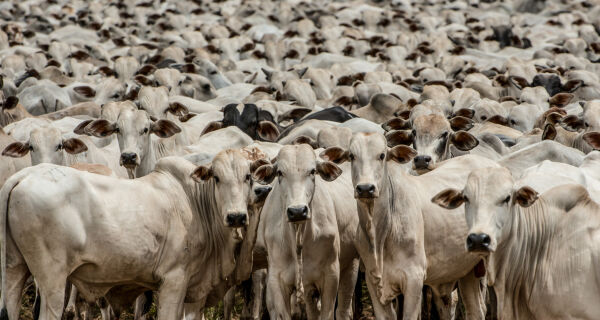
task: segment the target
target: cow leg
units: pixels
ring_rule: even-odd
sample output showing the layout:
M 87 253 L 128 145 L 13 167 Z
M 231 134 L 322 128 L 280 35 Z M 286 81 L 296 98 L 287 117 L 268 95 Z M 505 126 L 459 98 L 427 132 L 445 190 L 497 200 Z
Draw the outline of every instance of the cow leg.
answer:
M 152 304 L 153 297 L 152 292 L 151 290 L 145 292 L 141 295 L 136 298 L 134 309 L 134 319 L 137 320 L 145 320 L 146 316 L 149 311 Z
M 258 270 L 252 273 L 252 289 L 251 312 L 251 316 L 253 320 L 257 320 L 261 318 L 261 313 L 265 294 L 266 280 L 267 273 L 266 269 L 261 269 L 263 270 Z
M 323 287 L 321 294 L 321 302 L 320 319 L 334 319 L 334 315 L 335 305 L 338 289 L 340 278 L 339 262 L 335 261 L 332 266 L 333 269 L 321 276 L 324 278 Z M 352 286 L 349 290 L 352 295 Z
M 107 300 L 105 298 L 101 298 L 96 301 L 96 304 L 100 310 L 101 314 L 101 319 L 104 320 L 111 320 L 112 318 L 112 310 L 109 305 Z
M 172 319 L 173 320 L 180 320 L 183 318 L 184 300 L 187 289 L 187 278 L 184 270 L 175 270 L 165 275 L 158 291 L 158 300 L 159 302 L 157 315 L 157 319 L 162 320 Z
M 76 305 L 77 301 L 76 302 L 78 292 L 77 288 L 73 285 L 72 284 L 68 284 L 71 288 L 68 302 L 64 312 L 65 314 L 65 318 L 68 319 L 79 319 L 78 312 Z
M 60 320 L 63 314 L 65 294 L 66 276 L 56 276 L 57 273 L 49 272 L 52 278 L 49 277 L 45 279 L 38 279 L 39 286 L 41 295 L 40 320 Z
M 5 275 L 3 275 L 6 279 L 6 292 L 2 292 L 3 297 L 2 301 L 5 301 L 6 305 L 1 306 L 2 313 L 6 311 L 9 319 L 18 319 L 21 303 L 22 292 L 30 273 L 24 261 L 19 257 L 18 261 L 15 265 L 7 258 L 8 262 Z
M 386 305 L 382 305 L 376 293 L 377 289 L 377 285 L 375 285 L 374 278 L 367 272 L 365 272 L 365 279 L 369 293 L 372 303 L 375 316 L 377 320 L 396 320 L 396 313 L 391 302 Z
M 266 297 L 267 307 L 269 314 L 270 318 L 276 320 L 290 320 L 291 318 L 289 313 L 290 307 L 290 303 L 289 299 L 291 294 L 292 293 L 288 291 L 283 289 L 276 274 L 275 270 L 269 270 L 268 272 L 266 290 Z
M 319 310 L 317 306 L 319 301 L 320 295 L 319 291 L 314 283 L 309 284 L 305 283 L 304 286 L 304 291 L 306 308 L 307 320 L 314 320 L 319 318 Z
M 413 320 L 419 319 L 421 308 L 422 292 L 423 282 L 423 278 L 415 278 L 413 274 L 407 270 L 407 277 L 406 286 L 404 292 L 403 319 L 406 320 L 412 319 Z
M 485 292 L 482 288 L 481 279 L 475 277 L 473 270 L 464 277 L 459 280 L 459 289 L 462 300 L 465 307 L 466 315 L 466 319 L 484 319 L 486 313 L 485 296 Z
M 354 259 L 351 263 L 346 266 L 340 273 L 340 280 L 339 284 L 338 297 L 337 299 L 338 303 L 336 313 L 336 319 L 341 320 L 350 320 L 352 317 L 352 299 L 357 278 L 358 274 L 359 264 L 359 259 Z
M 234 286 L 229 289 L 225 295 L 223 300 L 224 312 L 224 320 L 229 320 L 231 319 L 231 315 L 235 302 L 235 295 L 237 287 L 238 286 Z
M 447 284 L 432 286 L 430 286 L 433 292 L 433 297 L 440 320 L 450 320 L 454 318 L 454 311 L 457 304 L 453 303 L 452 294 L 455 284 L 451 283 Z

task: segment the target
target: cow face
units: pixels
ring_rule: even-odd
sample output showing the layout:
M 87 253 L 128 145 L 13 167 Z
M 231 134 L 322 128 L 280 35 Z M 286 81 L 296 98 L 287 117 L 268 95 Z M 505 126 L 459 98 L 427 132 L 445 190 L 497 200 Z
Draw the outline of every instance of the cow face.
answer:
M 249 204 L 254 205 L 264 200 L 270 191 L 270 187 L 266 186 L 263 188 L 254 188 L 252 177 L 252 169 L 258 166 L 266 163 L 266 161 L 258 160 L 251 164 L 238 150 L 226 150 L 219 153 L 213 160 L 210 166 L 199 166 L 190 176 L 197 182 L 213 180 L 214 186 L 214 194 L 217 208 L 221 215 L 225 226 L 235 228 L 247 226 L 249 222 L 248 210 L 247 209 Z
M 426 172 L 432 170 L 437 162 L 445 160 L 451 157 L 449 146 L 452 144 L 461 151 L 467 151 L 472 149 L 478 145 L 478 140 L 470 134 L 464 131 L 460 131 L 454 132 L 450 122 L 443 116 L 436 114 L 431 114 L 416 118 L 413 123 L 413 128 L 412 135 L 414 140 L 413 145 L 418 154 L 413 161 L 413 169 L 420 173 Z M 456 129 L 465 129 L 469 128 L 473 125 L 470 120 L 465 118 L 460 125 L 458 119 L 452 119 L 456 124 Z
M 345 161 L 351 161 L 352 178 L 355 198 L 361 201 L 370 201 L 375 198 L 379 197 L 380 191 L 385 179 L 387 170 L 387 161 L 393 160 L 400 163 L 406 163 L 413 159 L 416 154 L 416 150 L 404 145 L 399 145 L 389 149 L 388 142 L 384 136 L 380 134 L 370 133 L 357 133 L 352 137 L 349 149 L 345 150 L 338 147 L 332 147 L 327 149 L 321 153 L 321 158 L 337 163 L 341 163 Z
M 335 180 L 342 172 L 340 168 L 333 163 L 327 161 L 321 162 L 317 160 L 312 148 L 304 143 L 300 145 L 287 145 L 282 148 L 279 153 L 274 164 L 269 164 L 259 167 L 254 173 L 255 179 L 264 183 L 269 183 L 276 178 L 275 184 L 275 188 L 280 188 L 281 199 L 289 222 L 295 223 L 305 221 L 311 219 L 310 205 L 315 191 L 315 179 L 318 174 L 323 180 L 330 181 Z
M 447 189 L 439 193 L 431 201 L 447 209 L 454 209 L 465 203 L 465 215 L 469 231 L 466 241 L 467 251 L 484 256 L 495 251 L 499 244 L 506 239 L 512 214 L 518 214 L 510 209 L 515 204 L 525 207 L 532 205 L 538 199 L 538 194 L 529 187 L 523 187 L 515 191 L 513 187 L 513 178 L 507 168 L 486 168 L 473 171 L 468 177 L 466 186 L 463 190 Z
M 155 134 L 159 137 L 163 138 L 167 138 L 182 131 L 179 127 L 169 120 L 164 120 L 152 121 L 145 111 L 126 109 L 120 112 L 116 121 L 112 123 L 105 119 L 93 121 L 86 128 L 87 132 L 97 137 L 104 137 L 116 133 L 121 153 L 120 158 L 120 165 L 131 171 L 138 167 L 142 161 L 146 160 L 151 152 L 151 145 L 150 134 Z
M 252 104 L 245 104 L 241 115 L 236 104 L 228 104 L 223 110 L 223 115 L 224 117 L 222 121 L 214 122 L 210 123 L 203 132 L 203 134 L 225 127 L 236 126 L 255 140 L 270 141 L 275 141 L 279 135 L 279 130 L 272 121 L 272 118 L 268 112 L 260 111 L 256 105 Z
M 13 157 L 23 157 L 29 153 L 31 157 L 32 165 L 36 165 L 42 163 L 51 163 L 59 165 L 67 165 L 64 156 L 64 152 L 71 154 L 77 154 L 86 151 L 87 147 L 84 142 L 75 138 L 67 139 L 63 139 L 62 134 L 59 129 L 52 127 L 41 127 L 31 131 L 29 141 L 25 143 L 17 142 L 10 144 L 3 150 L 2 155 Z

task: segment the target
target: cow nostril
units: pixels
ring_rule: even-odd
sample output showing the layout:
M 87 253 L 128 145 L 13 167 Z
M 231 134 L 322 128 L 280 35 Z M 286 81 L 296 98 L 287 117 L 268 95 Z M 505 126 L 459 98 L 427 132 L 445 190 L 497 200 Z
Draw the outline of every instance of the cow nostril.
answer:
M 306 220 L 308 216 L 308 207 L 306 206 L 297 206 L 295 207 L 289 207 L 287 208 L 287 212 L 288 218 L 290 222 L 296 222 Z
M 481 241 L 483 245 L 488 246 L 489 246 L 489 245 L 491 241 L 490 237 L 487 234 L 483 234 L 479 237 L 481 237 Z
M 121 156 L 121 160 L 123 164 L 133 164 L 136 162 L 137 158 L 137 154 L 135 153 L 122 153 Z
M 247 219 L 247 214 L 245 213 L 232 213 L 227 215 L 226 220 L 228 226 L 233 227 L 240 227 L 246 225 Z
M 376 190 L 375 186 L 372 184 L 361 184 L 356 186 L 356 192 L 361 196 L 366 196 L 370 197 L 373 196 Z
M 474 241 L 477 237 L 477 235 L 472 233 L 470 234 L 469 234 L 466 241 L 467 241 L 467 245 L 469 248 L 472 247 Z

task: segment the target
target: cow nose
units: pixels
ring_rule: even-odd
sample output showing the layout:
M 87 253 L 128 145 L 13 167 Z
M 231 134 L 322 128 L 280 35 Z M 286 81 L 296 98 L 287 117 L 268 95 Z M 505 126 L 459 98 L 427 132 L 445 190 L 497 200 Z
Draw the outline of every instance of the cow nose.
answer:
M 416 157 L 415 157 L 413 161 L 416 169 L 427 169 L 432 159 L 430 156 L 426 155 L 420 155 Z
M 374 185 L 372 184 L 360 184 L 356 186 L 356 191 L 359 197 L 362 198 L 374 198 L 375 191 L 376 189 Z
M 245 213 L 229 213 L 231 214 L 227 214 L 226 218 L 227 226 L 235 228 L 245 226 L 247 223 L 247 214 Z
M 306 206 L 296 206 L 292 207 L 288 207 L 287 210 L 288 220 L 291 222 L 297 222 L 306 220 L 308 216 L 308 207 Z
M 120 157 L 121 163 L 121 165 L 126 166 L 134 166 L 136 165 L 137 155 L 136 153 L 132 153 L 128 152 L 130 153 L 122 153 Z
M 489 252 L 489 246 L 491 242 L 491 238 L 486 234 L 482 233 L 478 234 L 473 233 L 469 234 L 466 241 L 467 243 L 467 247 L 468 251 L 473 252 Z
M 256 196 L 256 201 L 259 202 L 265 200 L 267 196 L 270 192 L 272 189 L 272 187 L 270 186 L 261 186 L 263 187 L 259 187 L 255 188 L 254 192 Z

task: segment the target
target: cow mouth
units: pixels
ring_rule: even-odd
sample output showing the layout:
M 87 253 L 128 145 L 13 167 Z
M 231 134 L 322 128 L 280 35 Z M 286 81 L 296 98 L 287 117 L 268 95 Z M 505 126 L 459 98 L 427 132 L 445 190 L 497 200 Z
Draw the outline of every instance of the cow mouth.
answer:
M 373 200 L 374 199 L 378 198 L 379 197 L 373 194 L 356 194 L 355 192 L 355 199 L 360 200 L 358 201 L 368 202 Z
M 494 250 L 488 247 L 478 247 L 474 248 L 469 248 L 468 251 L 469 252 L 476 255 L 484 257 L 488 255 L 494 251 Z
M 310 219 L 308 218 L 298 218 L 288 217 L 288 222 L 295 224 L 298 224 L 306 221 Z

